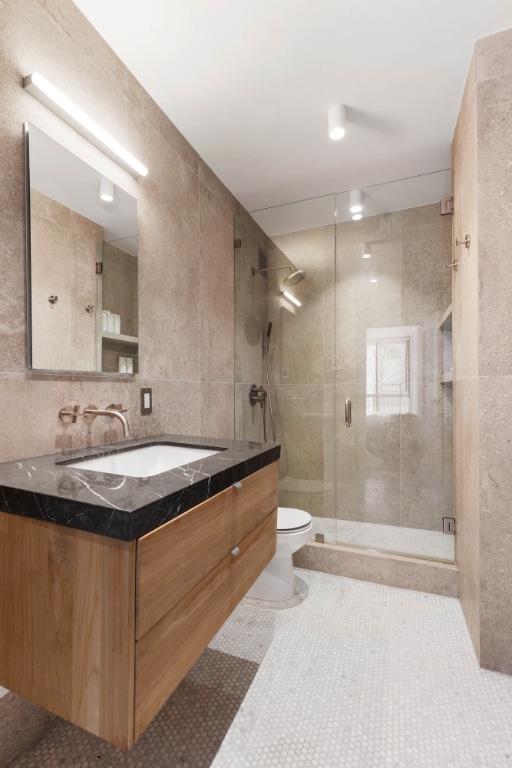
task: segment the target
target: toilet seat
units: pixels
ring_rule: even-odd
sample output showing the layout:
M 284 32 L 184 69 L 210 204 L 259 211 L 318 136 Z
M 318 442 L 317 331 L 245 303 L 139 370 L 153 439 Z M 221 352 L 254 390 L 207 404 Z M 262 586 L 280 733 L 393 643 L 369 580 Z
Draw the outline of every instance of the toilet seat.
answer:
M 303 510 L 292 508 L 278 507 L 277 522 L 277 533 L 282 534 L 293 533 L 305 530 L 310 527 L 312 522 L 310 514 Z

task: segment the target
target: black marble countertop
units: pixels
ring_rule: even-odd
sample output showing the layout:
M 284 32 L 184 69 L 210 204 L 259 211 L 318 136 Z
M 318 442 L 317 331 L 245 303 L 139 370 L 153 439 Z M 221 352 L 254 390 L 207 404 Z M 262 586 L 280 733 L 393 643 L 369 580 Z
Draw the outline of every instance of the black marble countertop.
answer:
M 280 445 L 276 443 L 261 443 L 164 434 L 143 438 L 125 440 L 108 445 L 31 458 L 0 464 L 0 511 L 129 541 L 142 536 L 278 459 L 280 455 Z M 220 448 L 219 452 L 211 456 L 151 477 L 134 478 L 69 467 L 69 464 L 84 458 L 93 458 L 149 445 L 163 443 L 195 447 Z

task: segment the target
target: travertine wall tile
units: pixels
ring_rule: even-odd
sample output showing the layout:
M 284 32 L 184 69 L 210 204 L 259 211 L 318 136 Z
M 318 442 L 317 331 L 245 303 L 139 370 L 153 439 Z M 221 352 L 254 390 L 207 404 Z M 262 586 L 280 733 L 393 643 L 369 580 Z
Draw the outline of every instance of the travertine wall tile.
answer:
M 3 183 L 0 187 L 0 203 L 3 214 L 0 260 L 3 277 L 0 307 L 0 382 L 3 435 L 0 447 L 0 461 L 112 441 L 122 436 L 117 425 L 103 420 L 66 427 L 56 418 L 62 404 L 103 405 L 112 402 L 126 403 L 133 436 L 169 432 L 199 434 L 203 423 L 210 433 L 218 425 L 227 437 L 233 423 L 224 416 L 233 409 L 232 372 L 233 326 L 232 300 L 233 214 L 241 207 L 205 165 L 202 169 L 209 193 L 206 206 L 200 197 L 199 158 L 194 150 L 164 115 L 70 0 L 22 0 L 1 4 L 0 71 L 4 107 L 0 137 L 0 161 Z M 26 372 L 25 309 L 25 234 L 23 121 L 33 123 L 138 199 L 139 229 L 139 307 L 140 375 L 120 378 Z M 149 176 L 136 180 L 78 134 L 22 88 L 22 77 L 36 69 L 41 71 L 148 166 Z M 205 410 L 201 386 L 211 381 L 224 384 L 222 403 Z M 215 315 L 217 359 L 213 350 L 207 358 L 202 336 L 205 329 L 203 319 L 211 312 Z M 140 417 L 140 387 L 143 383 L 154 390 L 153 416 Z M 201 248 L 201 223 L 206 237 L 214 244 L 212 252 Z M 212 269 L 216 283 L 206 279 Z M 201 303 L 208 309 L 202 316 Z
M 512 374 L 512 345 L 510 341 L 510 308 L 512 304 L 512 272 L 510 268 L 510 244 L 512 240 L 512 222 L 510 214 L 510 166 L 508 160 L 512 155 L 512 70 L 509 74 L 487 80 L 478 85 L 478 137 L 477 148 L 480 186 L 478 201 L 479 226 L 478 231 L 479 266 L 479 371 L 481 376 Z M 510 42 L 511 36 L 504 35 L 501 40 Z
M 499 77 L 504 74 L 512 73 L 512 28 L 478 40 L 475 46 L 476 72 L 476 78 L 479 83 L 490 78 Z
M 512 444 L 510 438 L 510 404 L 512 400 L 512 376 L 480 377 L 479 384 L 480 484 L 479 491 L 480 513 L 479 541 L 480 545 L 480 578 L 481 664 L 488 668 L 512 674 L 512 647 L 510 641 L 510 633 L 512 625 L 512 601 L 510 597 L 510 586 L 512 582 L 512 528 L 511 501 L 512 483 L 510 469 L 512 465 Z

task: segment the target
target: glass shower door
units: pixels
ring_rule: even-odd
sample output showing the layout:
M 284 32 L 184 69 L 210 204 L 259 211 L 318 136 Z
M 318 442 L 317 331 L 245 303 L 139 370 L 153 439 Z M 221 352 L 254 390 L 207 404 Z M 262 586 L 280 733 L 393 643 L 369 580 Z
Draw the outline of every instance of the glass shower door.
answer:
M 451 274 L 444 268 L 451 251 L 451 217 L 441 216 L 439 203 L 407 208 L 410 193 L 404 181 L 362 191 L 366 212 L 360 221 L 350 219 L 350 194 L 337 195 L 336 260 L 336 392 L 338 417 L 337 424 L 337 543 L 395 553 L 453 561 L 453 538 L 442 533 L 442 517 L 453 515 L 452 388 L 439 383 L 442 368 L 442 337 L 438 323 L 451 298 Z M 379 212 L 385 186 L 386 196 L 394 201 L 395 210 Z M 345 412 L 351 411 L 351 425 L 345 417 Z

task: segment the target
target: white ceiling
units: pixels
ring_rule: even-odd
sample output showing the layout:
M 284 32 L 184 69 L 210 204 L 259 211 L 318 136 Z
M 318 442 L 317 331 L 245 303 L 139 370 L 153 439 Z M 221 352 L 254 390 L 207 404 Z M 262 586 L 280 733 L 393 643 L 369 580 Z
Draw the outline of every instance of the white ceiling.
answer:
M 203 158 L 247 209 L 252 210 L 450 168 L 450 145 L 475 40 L 512 26 L 512 0 L 143 0 L 73 0 Z M 333 143 L 327 136 L 327 107 L 339 101 L 347 106 L 347 133 L 343 140 Z

